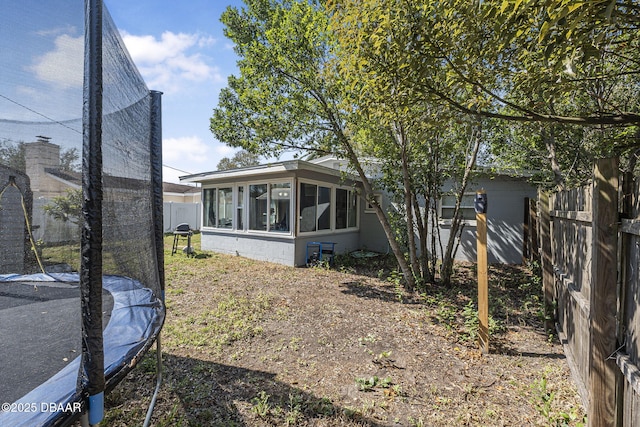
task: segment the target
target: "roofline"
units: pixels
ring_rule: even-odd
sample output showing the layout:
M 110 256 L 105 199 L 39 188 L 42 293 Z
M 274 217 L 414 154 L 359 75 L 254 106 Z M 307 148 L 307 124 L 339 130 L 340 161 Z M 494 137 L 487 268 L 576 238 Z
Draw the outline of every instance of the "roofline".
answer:
M 295 159 L 297 160 L 291 160 L 233 169 L 218 171 L 205 172 L 191 175 L 179 176 L 180 182 L 201 183 L 214 180 L 222 180 L 232 178 L 247 177 L 300 170 L 308 170 L 339 177 L 343 176 L 344 172 L 339 170 L 319 165 L 306 161 Z M 360 179 L 351 174 L 347 176 L 352 180 L 358 180 Z
M 167 191 L 162 193 L 167 196 L 186 197 L 199 197 L 201 194 L 201 190 L 199 187 L 197 192 L 184 192 L 186 193 L 171 192 Z
M 82 188 L 82 184 L 77 184 L 71 181 L 67 180 L 49 172 L 44 171 L 46 172 L 44 173 L 49 176 L 54 180 L 67 185 L 72 188 L 77 190 Z

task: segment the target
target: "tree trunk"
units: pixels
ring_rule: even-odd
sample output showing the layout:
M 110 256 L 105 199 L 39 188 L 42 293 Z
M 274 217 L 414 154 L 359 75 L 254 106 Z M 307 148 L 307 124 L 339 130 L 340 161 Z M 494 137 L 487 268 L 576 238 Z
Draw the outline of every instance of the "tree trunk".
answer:
M 397 261 L 405 280 L 407 289 L 416 289 L 416 282 L 412 270 L 407 262 L 397 241 L 387 217 L 379 204 L 375 202 L 373 188 L 361 165 L 357 156 L 347 137 L 343 132 L 341 127 L 336 120 L 332 120 L 332 124 L 334 131 L 346 153 L 348 159 L 356 170 L 362 182 L 365 194 L 365 199 L 371 202 L 377 217 L 382 227 L 391 249 Z
M 394 136 L 400 149 L 402 173 L 404 190 L 404 201 L 406 212 L 406 216 L 405 220 L 409 252 L 410 265 L 413 273 L 414 278 L 422 278 L 419 266 L 415 239 L 414 226 L 414 217 L 416 213 L 414 211 L 414 202 L 415 198 L 409 171 L 409 165 L 407 159 L 407 147 L 408 145 L 407 136 L 402 125 L 395 124 L 394 129 Z
M 555 139 L 555 134 L 552 127 L 551 132 L 547 132 L 546 127 L 542 127 L 541 134 L 544 143 L 547 149 L 548 153 L 548 157 L 552 171 L 554 175 L 554 182 L 559 190 L 565 189 L 565 180 L 559 163 L 557 157 Z
M 441 272 L 441 279 L 444 284 L 449 284 L 453 273 L 454 248 L 457 235 L 460 230 L 460 226 L 463 219 L 460 216 L 460 205 L 462 197 L 466 189 L 473 170 L 475 168 L 477 156 L 480 146 L 480 131 L 475 129 L 472 133 L 473 143 L 465 169 L 462 181 L 457 193 L 455 208 L 451 226 L 451 230 L 447 244 L 445 253 L 443 255 L 443 262 Z

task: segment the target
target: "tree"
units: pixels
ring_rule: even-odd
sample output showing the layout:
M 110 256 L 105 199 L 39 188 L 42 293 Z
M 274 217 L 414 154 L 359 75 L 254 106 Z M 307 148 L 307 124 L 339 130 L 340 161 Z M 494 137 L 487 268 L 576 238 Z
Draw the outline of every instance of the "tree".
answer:
M 464 113 L 512 121 L 575 124 L 585 126 L 637 126 L 640 122 L 638 99 L 582 104 L 576 109 L 568 100 L 577 95 L 585 95 L 595 85 L 605 82 L 638 90 L 639 43 L 637 36 L 640 8 L 628 2 L 603 1 L 589 2 L 573 2 L 562 0 L 548 2 L 496 0 L 477 2 L 460 2 L 453 0 L 434 2 L 359 0 L 330 0 L 329 4 L 334 15 L 339 15 L 343 26 L 352 28 L 354 49 L 358 49 L 365 37 L 370 37 L 381 55 L 399 39 L 406 41 L 402 50 L 396 48 L 394 61 L 405 90 L 419 91 L 427 102 L 439 102 Z M 386 26 L 401 9 L 405 20 L 396 26 L 392 38 L 386 38 Z M 555 104 L 554 110 L 548 111 L 551 104 Z
M 385 0 L 327 0 L 333 26 L 349 42 L 347 56 L 339 58 L 346 74 L 359 73 L 359 79 L 368 72 L 376 85 L 394 89 L 394 93 L 414 93 L 412 104 L 421 103 L 451 109 L 470 116 L 501 119 L 505 136 L 497 138 L 514 145 L 509 151 L 499 150 L 493 154 L 519 153 L 524 145 L 536 150 L 531 156 L 545 159 L 544 169 L 553 171 L 551 176 L 558 187 L 583 178 L 581 166 L 594 158 L 627 152 L 640 143 L 640 100 L 636 95 L 640 88 L 640 52 L 637 34 L 640 21 L 640 8 L 632 2 L 597 0 L 593 2 L 514 0 L 491 0 L 482 2 Z M 527 143 L 512 138 L 517 127 L 534 131 L 536 136 Z M 362 70 L 364 64 L 386 63 L 395 73 L 381 73 L 377 70 Z M 369 84 L 353 87 L 357 96 L 367 97 L 372 88 Z
M 436 275 L 437 253 L 442 255 L 441 279 L 445 284 L 450 281 L 458 234 L 463 230 L 460 203 L 471 179 L 482 143 L 482 124 L 476 119 L 468 119 L 434 101 L 425 100 L 423 94 L 405 86 L 404 81 L 407 65 L 399 62 L 413 42 L 414 33 L 410 29 L 414 12 L 411 8 L 397 7 L 394 1 L 377 1 L 365 2 L 370 9 L 360 7 L 361 1 L 333 3 L 330 24 L 337 40 L 336 69 L 349 91 L 349 101 L 356 106 L 353 110 L 370 123 L 377 123 L 388 131 L 389 138 L 365 141 L 363 147 L 370 147 L 374 156 L 385 160 L 385 188 L 396 196 L 404 223 L 406 249 L 413 274 L 422 281 L 433 281 Z M 436 206 L 442 195 L 442 186 L 446 179 L 453 181 L 455 190 L 451 192 L 456 201 L 449 240 L 441 244 Z M 448 75 L 434 71 L 430 81 L 446 81 Z
M 254 166 L 259 165 L 259 155 L 250 152 L 246 150 L 240 150 L 231 157 L 226 157 L 221 159 L 217 166 L 217 170 L 226 170 L 243 167 Z
M 26 170 L 25 153 L 25 149 L 24 142 L 17 142 L 7 139 L 3 139 L 0 143 L 0 162 L 6 165 L 23 172 Z
M 64 222 L 68 221 L 80 227 L 82 223 L 82 206 L 83 198 L 81 189 L 67 189 L 65 196 L 55 196 L 52 200 L 50 204 L 43 206 L 45 213 L 57 220 Z
M 221 19 L 225 26 L 225 35 L 234 42 L 239 61 L 240 76 L 229 77 L 228 87 L 222 90 L 211 121 L 211 130 L 219 141 L 263 155 L 277 155 L 286 149 L 300 149 L 334 154 L 348 160 L 363 184 L 364 196 L 373 206 L 409 288 L 414 289 L 416 284 L 413 273 L 406 260 L 387 217 L 374 198 L 374 187 L 364 171 L 358 153 L 358 120 L 350 120 L 352 111 L 345 99 L 346 89 L 333 71 L 333 40 L 328 28 L 328 16 L 318 1 L 294 1 L 246 0 L 247 7 L 241 10 L 231 7 L 226 10 Z
M 61 151 L 60 158 L 60 167 L 62 171 L 73 172 L 77 172 L 80 170 L 80 166 L 78 162 L 79 158 L 78 149 L 76 148 L 72 148 Z

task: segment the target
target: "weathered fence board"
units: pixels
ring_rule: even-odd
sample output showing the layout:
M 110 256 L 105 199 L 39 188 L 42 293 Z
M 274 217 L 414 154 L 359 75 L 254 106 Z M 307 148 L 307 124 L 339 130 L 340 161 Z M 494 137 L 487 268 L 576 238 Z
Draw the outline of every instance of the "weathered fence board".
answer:
M 640 185 L 632 174 L 625 174 L 622 187 L 618 181 L 618 159 L 600 160 L 594 170 L 594 181 L 592 185 L 551 194 L 547 205 L 545 196 L 539 198 L 539 231 L 546 306 L 555 305 L 556 329 L 564 345 L 567 358 L 583 401 L 587 409 L 589 426 L 640 426 Z M 618 203 L 618 194 L 622 194 L 622 203 Z M 552 241 L 545 245 L 545 238 Z
M 590 355 L 590 337 L 589 330 L 591 286 L 590 261 L 592 242 L 591 204 L 589 200 L 593 194 L 591 186 L 586 186 L 551 195 L 550 227 L 552 231 L 551 248 L 557 311 L 556 316 L 558 334 L 563 342 L 578 390 L 586 408 L 588 402 Z
M 621 234 L 622 244 L 620 250 L 620 290 L 618 295 L 621 312 L 619 316 L 618 339 L 621 347 L 616 354 L 616 363 L 623 375 L 624 380 L 621 385 L 623 400 L 622 405 L 622 426 L 635 426 L 640 425 L 640 343 L 638 339 L 640 332 L 640 275 L 638 269 L 638 260 L 640 260 L 640 183 L 633 181 L 631 175 L 625 175 L 626 181 L 623 186 L 623 218 L 621 222 Z

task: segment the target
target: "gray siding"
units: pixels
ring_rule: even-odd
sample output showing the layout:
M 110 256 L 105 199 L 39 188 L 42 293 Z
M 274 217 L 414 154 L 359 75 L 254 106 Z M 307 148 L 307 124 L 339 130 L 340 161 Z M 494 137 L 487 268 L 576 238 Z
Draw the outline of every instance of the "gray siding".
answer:
M 382 253 L 390 251 L 389 244 L 382 227 L 375 212 L 366 212 L 366 201 L 361 198 L 360 203 L 360 226 L 359 249 L 367 250 Z M 388 199 L 383 197 L 381 201 L 383 210 L 387 211 L 390 207 Z
M 518 180 L 496 179 L 492 180 L 486 179 L 476 179 L 469 192 L 474 192 L 478 189 L 484 189 L 488 198 L 487 221 L 488 230 L 487 239 L 488 261 L 493 263 L 518 264 L 522 263 L 524 207 L 524 199 L 528 197 L 533 199 L 537 198 L 537 190 L 528 183 Z M 463 230 L 458 251 L 456 255 L 456 260 L 476 262 L 476 228 L 474 223 L 465 225 Z M 440 225 L 443 244 L 445 246 L 449 235 L 449 227 L 445 225 Z
M 203 231 L 201 237 L 201 246 L 203 250 L 207 250 L 250 258 L 258 260 L 272 262 L 292 266 L 294 266 L 295 246 L 294 239 L 290 237 L 282 238 L 275 236 L 266 235 L 236 234 L 225 234 L 221 232 L 213 232 Z
M 342 232 L 325 235 L 320 235 L 300 237 L 296 238 L 296 243 L 295 266 L 302 266 L 306 264 L 307 243 L 312 242 L 331 242 L 335 243 L 335 254 L 342 254 L 351 252 L 355 250 L 359 249 L 359 233 L 357 230 L 352 232 Z
M 469 187 L 467 193 L 474 193 L 479 189 L 484 189 L 488 197 L 488 210 L 487 214 L 488 230 L 488 258 L 490 263 L 520 264 L 522 260 L 524 205 L 524 199 L 528 197 L 534 199 L 538 196 L 536 188 L 522 180 L 505 177 L 499 177 L 494 179 L 484 178 L 478 178 Z M 359 248 L 385 253 L 389 251 L 388 243 L 383 230 L 375 213 L 365 213 L 365 203 L 361 202 Z M 476 262 L 476 233 L 475 220 L 466 223 L 463 230 L 455 260 Z M 442 220 L 439 226 L 443 248 L 445 247 L 450 233 L 450 226 Z M 383 197 L 382 204 L 386 212 L 391 208 L 388 197 Z M 451 188 L 451 182 L 444 185 L 445 192 Z

